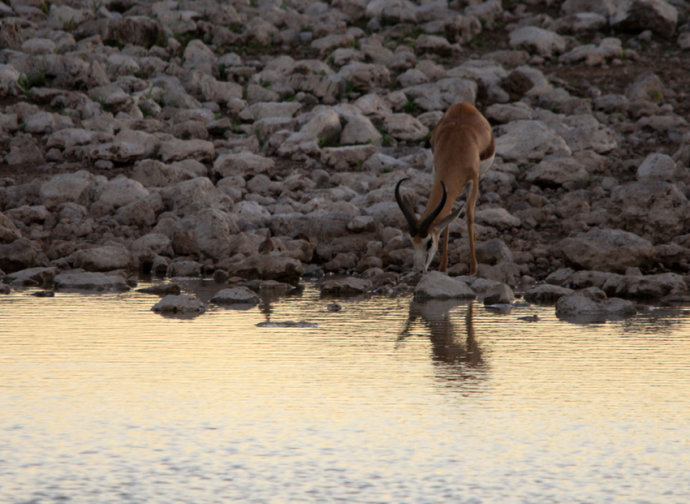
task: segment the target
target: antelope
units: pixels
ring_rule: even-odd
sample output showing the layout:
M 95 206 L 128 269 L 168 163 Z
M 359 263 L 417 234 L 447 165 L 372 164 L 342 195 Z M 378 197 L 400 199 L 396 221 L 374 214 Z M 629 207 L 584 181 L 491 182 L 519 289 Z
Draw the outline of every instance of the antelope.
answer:
M 467 192 L 466 208 L 470 253 L 469 271 L 472 276 L 477 272 L 477 263 L 475 250 L 474 213 L 480 177 L 490 168 L 495 156 L 495 140 L 490 124 L 484 116 L 470 103 L 460 102 L 450 106 L 432 132 L 430 143 L 433 155 L 434 177 L 431 191 L 426 208 L 419 220 L 408 202 L 401 197 L 400 187 L 407 177 L 398 181 L 395 187 L 395 198 L 407 222 L 414 249 L 414 269 L 419 272 L 426 272 L 438 249 L 440 234 L 444 234 L 441 260 L 439 270 L 443 272 L 447 271 L 448 255 L 449 225 L 463 210 L 462 205 L 457 211 L 453 210 L 454 203 L 463 190 Z

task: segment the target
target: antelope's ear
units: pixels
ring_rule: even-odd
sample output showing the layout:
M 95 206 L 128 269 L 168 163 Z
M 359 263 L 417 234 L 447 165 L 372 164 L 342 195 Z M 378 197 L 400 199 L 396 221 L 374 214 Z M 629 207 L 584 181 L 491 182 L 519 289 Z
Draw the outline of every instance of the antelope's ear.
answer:
M 465 208 L 464 204 L 457 210 L 452 212 L 447 216 L 440 221 L 434 226 L 434 230 L 438 233 L 442 231 L 456 219 L 463 212 Z

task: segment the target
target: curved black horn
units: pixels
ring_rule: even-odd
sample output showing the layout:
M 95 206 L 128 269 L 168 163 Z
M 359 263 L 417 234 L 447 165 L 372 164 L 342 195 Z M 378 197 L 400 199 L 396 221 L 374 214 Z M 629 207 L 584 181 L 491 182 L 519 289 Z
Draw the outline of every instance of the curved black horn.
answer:
M 419 226 L 419 236 L 425 236 L 429 233 L 429 228 L 432 223 L 442 210 L 446 202 L 447 194 L 445 184 L 442 180 L 441 182 L 442 190 L 442 197 L 440 202 L 438 206 L 423 220 Z
M 410 234 L 410 235 L 414 236 L 417 234 L 418 226 L 418 222 L 413 210 L 410 208 L 400 195 L 399 188 L 402 183 L 409 179 L 406 177 L 398 181 L 395 188 L 395 196 L 397 203 L 401 210 L 407 222 Z

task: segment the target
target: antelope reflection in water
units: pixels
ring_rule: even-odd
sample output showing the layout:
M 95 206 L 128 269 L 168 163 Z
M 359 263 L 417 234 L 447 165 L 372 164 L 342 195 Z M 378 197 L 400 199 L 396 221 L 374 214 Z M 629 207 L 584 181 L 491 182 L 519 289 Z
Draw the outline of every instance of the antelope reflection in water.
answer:
M 428 328 L 432 347 L 432 359 L 437 362 L 453 365 L 462 379 L 481 377 L 486 368 L 481 349 L 475 338 L 473 322 L 473 303 L 466 304 L 465 325 L 466 336 L 464 340 L 458 335 L 455 325 L 451 319 L 451 309 L 463 304 L 455 300 L 433 300 L 422 302 L 413 300 L 410 306 L 408 318 L 404 328 L 398 337 L 398 345 L 410 335 L 413 324 L 420 318 Z

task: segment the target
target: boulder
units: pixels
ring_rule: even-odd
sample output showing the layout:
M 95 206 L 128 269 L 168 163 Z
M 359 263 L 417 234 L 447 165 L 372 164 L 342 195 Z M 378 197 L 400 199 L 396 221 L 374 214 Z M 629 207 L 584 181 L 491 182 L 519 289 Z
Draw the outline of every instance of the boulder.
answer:
M 157 255 L 165 255 L 170 256 L 173 254 L 172 247 L 172 243 L 169 237 L 161 233 L 148 233 L 133 241 L 130 247 L 130 250 L 134 264 L 141 266 L 152 261 Z
M 562 297 L 574 293 L 573 289 L 550 284 L 541 284 L 533 287 L 526 291 L 523 296 L 525 300 L 531 303 L 542 304 L 552 304 L 558 301 Z
M 664 273 L 651 275 L 604 273 L 592 271 L 581 271 L 572 275 L 568 281 L 571 286 L 582 289 L 594 287 L 600 289 L 609 296 L 646 300 L 658 300 L 666 296 L 681 295 L 686 293 L 688 289 L 688 284 L 682 276 L 675 273 Z
M 234 153 L 223 154 L 217 157 L 213 165 L 213 174 L 220 177 L 226 177 L 235 175 L 246 176 L 253 174 L 262 174 L 272 171 L 275 167 L 275 162 L 273 159 L 245 151 Z
M 661 180 L 670 181 L 674 180 L 677 168 L 676 163 L 671 156 L 661 153 L 652 153 L 645 158 L 638 168 L 636 174 L 637 179 L 641 181 L 650 180 Z
M 411 115 L 404 113 L 398 113 L 389 115 L 384 118 L 383 126 L 386 132 L 394 138 L 399 140 L 418 141 L 424 138 L 429 133 L 429 129 L 425 126 L 417 119 Z
M 218 206 L 226 197 L 216 188 L 208 177 L 196 177 L 164 188 L 161 193 L 162 199 L 166 207 L 181 213 L 191 213 L 205 208 Z
M 514 298 L 513 290 L 507 285 L 503 283 L 500 283 L 490 288 L 484 295 L 483 299 L 484 305 L 508 305 L 513 302 Z
M 360 62 L 352 62 L 342 67 L 334 77 L 335 81 L 345 81 L 348 85 L 355 89 L 359 89 L 366 92 L 371 91 L 377 88 L 384 87 L 390 82 L 390 73 L 386 66 Z
M 58 174 L 42 184 L 39 193 L 42 203 L 49 209 L 53 209 L 63 203 L 68 202 L 73 202 L 82 205 L 86 205 L 89 203 L 91 194 L 91 186 L 94 180 L 94 176 L 86 170 L 80 170 L 73 173 Z
M 54 283 L 56 291 L 103 292 L 121 292 L 130 290 L 130 286 L 122 274 L 115 273 L 89 272 L 72 270 L 59 273 L 54 278 Z
M 152 157 L 157 153 L 160 142 L 155 135 L 142 131 L 127 129 L 123 129 L 114 137 L 112 141 L 93 145 L 88 145 L 84 148 L 86 156 L 94 161 L 100 159 L 120 163 L 125 163 L 147 158 Z
M 556 314 L 558 318 L 568 321 L 583 323 L 599 323 L 611 319 L 621 319 L 633 316 L 637 313 L 636 305 L 632 302 L 617 298 L 609 298 L 599 301 L 593 299 L 579 292 L 560 297 L 556 304 Z
M 220 305 L 255 305 L 260 302 L 260 298 L 255 292 L 248 288 L 243 286 L 236 287 L 228 288 L 218 291 L 210 300 L 211 302 Z
M 599 14 L 605 17 L 610 16 L 615 11 L 617 3 L 620 3 L 616 0 L 565 0 L 561 6 L 562 12 L 566 14 L 572 14 L 590 12 Z
M 606 27 L 608 22 L 607 16 L 600 13 L 589 11 L 578 12 L 559 18 L 555 21 L 555 30 L 560 33 L 577 34 L 584 32 L 595 32 Z
M 424 274 L 417 285 L 414 290 L 414 298 L 417 302 L 429 299 L 472 299 L 476 297 L 475 293 L 464 281 L 449 277 L 444 273 L 436 271 L 432 271 Z
M 569 64 L 584 62 L 589 66 L 601 65 L 614 58 L 620 57 L 623 53 L 621 40 L 614 37 L 609 37 L 603 39 L 598 45 L 594 44 L 585 44 L 577 46 L 568 52 L 563 54 L 559 58 L 559 62 Z
M 570 155 L 571 151 L 564 139 L 542 121 L 534 120 L 517 120 L 502 126 L 499 130 L 500 134 L 496 139 L 496 153 L 506 161 L 542 160 L 548 154 Z
M 206 140 L 196 139 L 186 140 L 174 139 L 165 141 L 160 144 L 160 156 L 163 162 L 178 161 L 188 159 L 194 159 L 203 162 L 211 161 L 215 156 L 215 149 L 213 143 Z
M 425 111 L 445 111 L 451 104 L 461 101 L 475 103 L 478 89 L 477 83 L 472 80 L 459 78 L 444 78 L 437 81 L 404 88 L 403 92 L 408 99 L 413 102 L 416 106 Z
M 41 145 L 36 138 L 27 133 L 18 133 L 11 137 L 9 141 L 9 152 L 5 155 L 4 159 L 7 164 L 13 166 L 30 164 L 39 165 L 45 163 L 45 159 L 44 152 Z
M 568 262 L 580 268 L 608 272 L 617 272 L 624 271 L 629 267 L 638 267 L 649 263 L 654 258 L 654 247 L 649 241 L 633 233 L 617 229 L 597 228 L 574 237 L 567 238 L 559 242 L 557 248 Z
M 10 243 L 21 237 L 21 233 L 15 224 L 10 216 L 3 214 L 5 213 L 0 212 L 0 244 L 5 244 Z
M 121 175 L 108 181 L 102 188 L 98 197 L 91 207 L 92 211 L 99 215 L 109 214 L 118 208 L 124 206 L 147 196 L 150 192 L 139 182 Z
M 366 144 L 370 143 L 376 145 L 380 145 L 382 138 L 381 134 L 368 117 L 360 115 L 345 116 L 346 123 L 340 135 L 340 142 L 345 145 L 360 144 Z
M 353 277 L 344 277 L 340 278 L 330 278 L 323 281 L 318 285 L 322 296 L 350 296 L 363 295 L 369 293 L 373 286 L 372 282 L 368 279 Z
M 648 233 L 652 236 L 669 241 L 674 237 L 686 232 L 690 223 L 690 203 L 680 187 L 675 184 L 656 179 L 646 179 L 638 182 L 630 182 L 614 187 L 611 192 L 609 212 L 611 216 L 611 221 L 639 234 L 644 234 Z
M 42 287 L 48 287 L 52 286 L 54 277 L 58 273 L 58 269 L 55 267 L 33 267 L 10 273 L 5 276 L 4 281 L 15 287 L 25 287 L 29 286 Z
M 520 226 L 521 222 L 519 218 L 512 215 L 505 209 L 501 207 L 496 207 L 492 208 L 485 208 L 477 209 L 475 213 L 475 221 L 478 223 L 488 225 L 503 230 Z
M 196 261 L 182 258 L 176 258 L 167 265 L 166 275 L 171 278 L 175 278 L 179 277 L 183 278 L 200 277 L 202 273 L 202 264 Z
M 21 87 L 18 82 L 21 76 L 21 73 L 11 65 L 4 64 L 0 64 L 0 96 L 12 96 L 16 95 L 21 91 Z M 5 26 L 3 26 L 3 32 L 1 36 L 4 37 Z
M 639 74 L 625 90 L 625 96 L 631 101 L 650 101 L 656 103 L 660 102 L 664 98 L 665 92 L 665 88 L 663 82 L 659 76 L 649 71 L 646 71 Z
M 550 56 L 554 54 L 562 53 L 566 47 L 566 42 L 564 38 L 552 31 L 534 26 L 525 26 L 511 31 L 509 35 L 509 43 L 511 47 L 519 49 L 525 49 L 536 53 L 542 56 Z
M 182 292 L 179 284 L 173 283 L 158 283 L 147 287 L 136 289 L 136 291 L 141 293 L 161 296 L 174 295 L 178 295 Z
M 70 258 L 74 266 L 89 271 L 98 271 L 105 272 L 120 269 L 129 269 L 132 264 L 131 254 L 127 248 L 121 245 L 107 245 L 97 247 L 82 249 L 74 253 Z
M 238 276 L 246 279 L 275 280 L 292 284 L 296 284 L 299 280 L 304 272 L 304 267 L 300 261 L 289 257 L 284 257 L 276 255 L 262 255 L 258 254 L 236 262 L 221 261 L 220 265 L 232 276 Z
M 629 31 L 636 32 L 646 30 L 650 30 L 657 35 L 664 38 L 670 39 L 675 32 L 678 19 L 678 11 L 674 6 L 664 0 L 624 0 L 618 4 L 617 8 L 610 18 L 609 22 L 612 28 L 624 31 Z
M 572 157 L 566 156 L 550 155 L 528 170 L 525 177 L 527 181 L 542 187 L 554 187 L 565 186 L 570 188 L 577 187 L 583 187 L 589 181 L 590 177 L 587 169 L 582 164 Z
M 498 238 L 496 238 L 477 244 L 476 248 L 477 260 L 481 263 L 494 265 L 503 262 L 513 262 L 513 255 L 511 251 L 504 241 Z
M 47 263 L 47 259 L 38 243 L 23 237 L 20 237 L 9 243 L 4 244 L 0 243 L 0 270 L 10 273 L 32 267 L 43 266 Z
M 180 294 L 178 295 L 167 295 L 152 307 L 152 311 L 165 315 L 194 316 L 202 314 L 206 311 L 206 307 L 200 299 L 194 294 Z
M 165 32 L 163 25 L 159 21 L 159 20 L 149 16 L 139 15 L 130 15 L 121 17 L 117 16 L 110 17 L 107 26 L 106 32 L 103 38 L 105 43 L 112 43 L 119 46 L 123 46 L 129 43 L 144 47 L 150 47 L 158 42 Z

